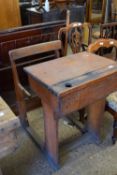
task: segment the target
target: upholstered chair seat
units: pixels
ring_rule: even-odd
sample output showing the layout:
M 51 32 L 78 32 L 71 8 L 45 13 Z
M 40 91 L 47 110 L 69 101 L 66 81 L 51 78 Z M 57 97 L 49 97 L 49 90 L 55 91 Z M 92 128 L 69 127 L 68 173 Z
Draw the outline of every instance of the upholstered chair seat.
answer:
M 117 91 L 112 93 L 107 97 L 107 102 L 109 107 L 115 111 L 117 112 Z

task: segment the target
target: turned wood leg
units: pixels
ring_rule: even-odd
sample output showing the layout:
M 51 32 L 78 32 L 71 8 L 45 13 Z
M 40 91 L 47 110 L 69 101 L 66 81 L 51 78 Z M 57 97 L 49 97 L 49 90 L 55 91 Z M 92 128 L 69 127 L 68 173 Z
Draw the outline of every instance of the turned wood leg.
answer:
M 89 105 L 88 108 L 88 131 L 95 137 L 93 138 L 99 140 L 100 136 L 100 131 L 103 120 L 104 115 L 105 103 L 105 99 L 100 99 L 102 100 L 99 100 L 95 102 L 94 103 Z
M 45 148 L 49 157 L 54 164 L 57 165 L 58 165 L 58 120 L 56 119 L 55 118 L 53 109 L 46 103 L 44 102 L 42 102 L 44 114 L 44 119 L 45 135 Z

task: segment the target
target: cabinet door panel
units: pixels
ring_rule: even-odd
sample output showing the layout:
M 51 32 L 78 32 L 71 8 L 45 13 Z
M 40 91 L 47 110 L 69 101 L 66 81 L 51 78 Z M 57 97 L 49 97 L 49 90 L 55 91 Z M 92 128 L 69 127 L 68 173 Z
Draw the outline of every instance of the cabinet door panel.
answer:
M 7 29 L 12 27 L 16 27 L 21 25 L 20 16 L 19 5 L 19 1 L 17 0 L 0 0 L 0 29 Z

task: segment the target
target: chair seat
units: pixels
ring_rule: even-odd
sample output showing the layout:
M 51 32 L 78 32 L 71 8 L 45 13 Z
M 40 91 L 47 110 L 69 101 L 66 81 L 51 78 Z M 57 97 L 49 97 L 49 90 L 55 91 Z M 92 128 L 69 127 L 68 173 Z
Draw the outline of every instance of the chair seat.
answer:
M 107 97 L 106 101 L 107 99 L 107 102 L 108 106 L 116 112 L 117 112 L 117 91 L 112 93 Z

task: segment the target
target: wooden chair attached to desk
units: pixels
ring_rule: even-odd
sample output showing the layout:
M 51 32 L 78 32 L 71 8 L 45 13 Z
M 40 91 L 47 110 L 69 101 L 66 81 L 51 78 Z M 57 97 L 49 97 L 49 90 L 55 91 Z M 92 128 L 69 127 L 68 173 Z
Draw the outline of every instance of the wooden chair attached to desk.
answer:
M 31 87 L 35 92 L 41 99 L 43 107 L 44 113 L 45 138 L 44 145 L 47 154 L 50 158 L 51 162 L 57 167 L 59 163 L 59 157 L 58 146 L 59 142 L 58 137 L 58 122 L 60 118 L 67 114 L 82 108 L 88 105 L 89 117 L 88 115 L 89 129 L 90 133 L 93 133 L 94 138 L 98 139 L 101 127 L 103 116 L 104 109 L 105 105 L 105 97 L 113 91 L 117 89 L 117 65 L 115 61 L 109 60 L 100 56 L 86 52 L 82 52 L 80 53 L 71 55 L 47 62 L 27 67 L 24 70 L 27 72 L 29 81 Z
M 5 30 L 0 32 L 0 77 L 4 77 L 2 78 L 0 78 L 0 93 L 1 95 L 5 100 L 11 108 L 16 115 L 18 115 L 16 100 L 14 90 L 14 84 L 13 80 L 11 64 L 9 56 L 9 51 L 17 48 L 25 47 L 31 45 L 42 43 L 50 41 L 57 40 L 58 32 L 58 31 L 60 28 L 65 26 L 65 21 L 58 21 L 54 22 L 50 22 L 39 24 L 31 25 L 22 27 L 14 28 L 13 28 L 9 30 Z M 19 75 L 23 80 L 23 71 L 21 71 L 20 70 Z M 18 69 L 22 68 L 22 65 Z M 32 106 L 34 103 L 35 102 L 32 102 Z
M 33 93 L 32 95 L 32 91 L 28 88 L 28 89 L 24 86 L 20 76 L 19 76 L 18 72 L 22 70 L 19 69 L 22 65 L 23 67 L 27 65 L 37 64 L 37 63 L 46 61 L 60 57 L 61 43 L 61 41 L 57 40 L 55 41 L 54 41 L 38 44 L 17 49 L 12 50 L 9 52 L 11 63 L 13 73 L 15 89 L 16 96 L 20 119 L 24 127 L 25 127 L 28 125 L 27 114 L 27 107 L 25 100 L 26 99 L 27 99 L 26 101 L 32 101 L 33 99 L 34 103 L 33 108 L 39 106 L 39 104 L 41 105 L 39 98 Z M 24 76 L 26 77 L 25 73 Z

